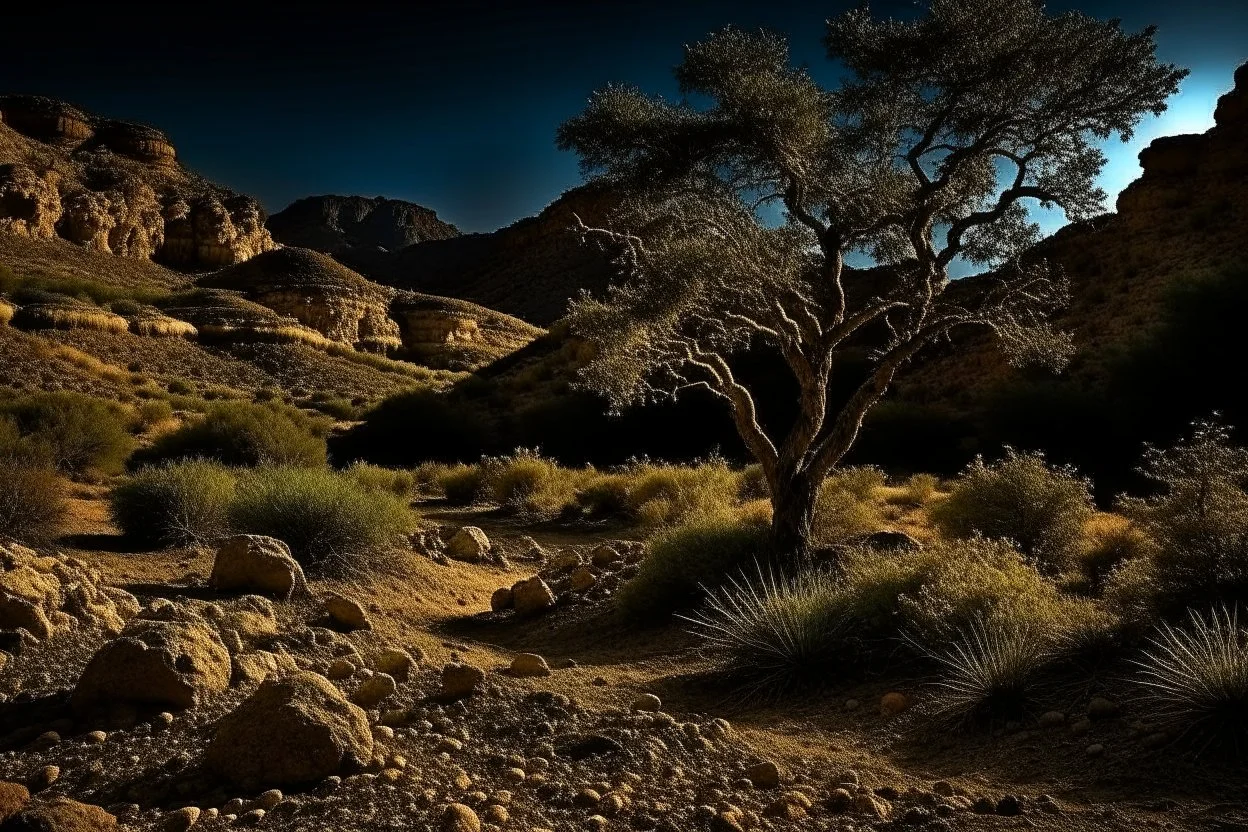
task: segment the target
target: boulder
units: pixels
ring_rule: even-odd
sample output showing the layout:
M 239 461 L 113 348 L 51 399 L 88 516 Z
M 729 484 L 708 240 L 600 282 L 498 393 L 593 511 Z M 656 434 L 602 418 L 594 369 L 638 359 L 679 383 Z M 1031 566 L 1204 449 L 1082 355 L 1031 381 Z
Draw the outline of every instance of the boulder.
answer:
M 0 781 L 0 825 L 4 822 L 24 809 L 29 804 L 30 798 L 29 790 L 21 784 L 4 781 Z
M 482 529 L 474 526 L 464 526 L 447 542 L 446 553 L 449 557 L 459 560 L 470 562 L 477 562 L 485 558 L 491 552 L 491 542 Z
M 58 798 L 45 803 L 41 802 L 32 804 L 3 823 L 4 832 L 105 832 L 119 829 L 117 818 L 100 807 L 65 798 Z
M 373 758 L 373 739 L 365 712 L 350 702 L 326 678 L 310 672 L 300 672 L 280 678 L 270 678 L 232 712 L 222 719 L 206 753 L 206 765 L 219 775 L 243 787 L 251 789 L 316 782 L 347 767 L 361 766 Z
M 283 542 L 271 537 L 256 535 L 238 535 L 225 541 L 217 552 L 210 578 L 210 584 L 218 590 L 254 592 L 273 595 L 288 600 L 294 593 L 306 591 L 306 581 L 301 565 L 292 557 L 289 547 Z
M 348 630 L 371 629 L 371 624 L 361 604 L 351 599 L 337 593 L 331 593 L 324 601 L 324 611 L 334 623 Z
M 539 575 L 518 583 L 512 587 L 513 607 L 519 615 L 534 615 L 545 611 L 555 606 L 556 601 L 554 594 L 550 588 Z
M 485 672 L 474 665 L 459 663 L 449 663 L 443 668 L 442 677 L 441 697 L 448 699 L 458 699 L 471 695 L 485 680 Z
M 184 709 L 197 706 L 206 696 L 224 691 L 229 685 L 232 673 L 231 657 L 218 634 L 203 623 L 136 619 L 115 639 L 105 644 L 88 663 L 71 697 L 73 708 L 81 709 L 104 703 L 123 703 Z
M 545 659 L 540 655 L 532 653 L 520 653 L 515 656 L 509 668 L 510 675 L 517 677 L 543 677 L 551 675 L 551 671 Z
M 512 589 L 507 587 L 503 587 L 496 590 L 491 597 L 491 610 L 494 612 L 500 612 L 514 608 L 514 598 Z
M 298 670 L 298 666 L 289 654 L 282 653 L 276 654 L 262 650 L 233 656 L 232 686 L 258 685 L 274 674 Z

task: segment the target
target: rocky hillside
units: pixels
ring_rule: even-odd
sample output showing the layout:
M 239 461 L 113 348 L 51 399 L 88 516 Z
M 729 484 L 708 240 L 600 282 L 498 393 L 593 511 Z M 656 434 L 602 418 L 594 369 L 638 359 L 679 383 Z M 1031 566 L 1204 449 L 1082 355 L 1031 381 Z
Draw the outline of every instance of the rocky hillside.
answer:
M 182 269 L 214 268 L 240 262 L 276 246 L 264 224 L 264 213 L 256 201 L 211 183 L 182 167 L 168 137 L 152 127 L 90 115 L 64 102 L 39 97 L 0 96 L 0 230 L 38 240 L 59 237 L 92 249 L 138 259 L 152 259 Z
M 439 219 L 434 211 L 410 202 L 380 197 L 322 195 L 300 199 L 268 219 L 267 226 L 277 242 L 337 255 L 355 249 L 395 251 L 420 242 L 458 237 L 460 232 L 454 226 Z
M 582 186 L 566 193 L 539 214 L 489 234 L 472 234 L 420 243 L 391 253 L 354 249 L 336 254 L 344 263 L 375 280 L 403 288 L 467 300 L 513 315 L 538 326 L 548 326 L 564 314 L 568 301 L 582 290 L 598 291 L 604 288 L 612 269 L 606 257 L 593 245 L 583 245 L 572 229 L 576 212 L 588 223 L 600 221 L 613 204 L 612 196 L 593 186 Z

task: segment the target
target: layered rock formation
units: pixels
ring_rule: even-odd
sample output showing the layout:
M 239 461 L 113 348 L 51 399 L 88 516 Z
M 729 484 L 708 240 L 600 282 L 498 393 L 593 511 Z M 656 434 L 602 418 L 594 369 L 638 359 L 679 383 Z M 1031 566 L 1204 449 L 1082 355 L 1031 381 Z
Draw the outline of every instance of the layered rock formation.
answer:
M 460 234 L 455 227 L 438 219 L 436 212 L 411 202 L 377 197 L 323 195 L 300 199 L 268 219 L 267 225 L 276 240 L 286 245 L 302 247 L 336 255 L 354 249 L 394 251 L 416 243 L 453 238 Z
M 63 102 L 30 96 L 2 96 L 0 108 L 0 230 L 42 240 L 58 236 L 93 249 L 134 258 L 156 259 L 183 269 L 213 268 L 236 263 L 277 247 L 264 225 L 265 215 L 256 201 L 211 184 L 178 166 L 175 148 L 165 135 L 152 127 L 93 116 Z

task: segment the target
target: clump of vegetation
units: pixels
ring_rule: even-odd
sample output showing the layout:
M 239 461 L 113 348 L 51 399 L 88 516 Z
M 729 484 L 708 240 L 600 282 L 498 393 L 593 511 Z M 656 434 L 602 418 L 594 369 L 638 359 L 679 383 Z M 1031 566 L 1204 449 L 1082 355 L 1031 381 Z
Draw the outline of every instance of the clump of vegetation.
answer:
M 1089 482 L 1069 467 L 1050 467 L 1040 453 L 1021 453 L 1007 448 L 1006 457 L 991 465 L 978 458 L 955 483 L 948 497 L 930 510 L 931 519 L 945 534 L 965 538 L 975 535 L 1012 540 L 1027 554 L 1051 571 L 1060 571 L 1077 552 L 1085 522 L 1092 516 L 1094 509 Z
M 628 481 L 628 509 L 631 517 L 644 525 L 655 526 L 677 525 L 705 517 L 715 516 L 738 502 L 740 493 L 740 477 L 725 461 L 714 459 L 697 464 L 685 466 L 639 463 L 620 472 Z
M 1248 597 L 1248 462 L 1248 449 L 1232 446 L 1227 428 L 1215 423 L 1205 422 L 1196 424 L 1190 437 L 1167 449 L 1147 446 L 1140 472 L 1162 485 L 1162 493 L 1148 499 L 1128 498 L 1120 501 L 1120 511 L 1138 525 L 1157 545 L 1152 560 L 1154 604 L 1162 611 L 1209 599 L 1235 601 Z
M 200 460 L 185 460 L 147 467 L 113 489 L 110 496 L 110 510 L 113 521 L 128 538 L 140 544 L 154 546 L 165 545 L 184 546 L 202 544 L 226 534 L 229 530 L 230 508 L 235 494 L 235 477 L 231 471 L 218 463 Z
M 559 468 L 557 463 L 541 456 L 538 451 L 522 449 L 507 457 L 484 457 L 480 464 L 483 489 L 493 501 L 519 515 L 534 520 L 551 519 L 576 506 L 577 486 L 592 476 L 592 471 Z
M 883 521 L 878 509 L 871 501 L 876 489 L 876 477 L 852 474 L 844 477 L 831 477 L 824 481 L 815 507 L 815 515 L 812 529 L 814 542 L 821 547 L 845 543 L 864 534 L 879 529 Z M 858 469 L 873 473 L 875 469 Z M 878 481 L 882 485 L 882 474 Z
M 684 618 L 717 656 L 723 668 L 749 676 L 755 690 L 775 692 L 790 684 L 822 675 L 834 659 L 847 625 L 837 583 L 831 573 L 824 571 L 803 571 L 791 576 L 777 575 L 758 567 L 754 579 L 746 573 L 730 579 L 726 585 L 710 591 L 704 608 Z
M 924 649 L 925 654 L 940 665 L 943 674 L 936 685 L 937 712 L 943 717 L 965 722 L 991 722 L 1023 719 L 1033 701 L 1038 675 L 1050 657 L 1048 641 L 1029 626 L 1016 622 L 1008 625 L 992 624 L 976 619 L 960 629 L 944 647 Z
M 1077 556 L 1079 571 L 1090 589 L 1094 592 L 1102 591 L 1110 575 L 1126 562 L 1152 557 L 1155 545 L 1151 538 L 1135 524 L 1119 514 L 1096 514 L 1085 526 L 1084 542 Z
M 136 408 L 138 422 L 143 429 L 149 429 L 168 422 L 173 419 L 173 410 L 171 405 L 167 400 L 160 398 L 152 398 L 140 402 Z
M 931 474 L 923 473 L 918 473 L 909 477 L 896 493 L 889 496 L 889 502 L 899 505 L 914 507 L 921 507 L 930 503 L 939 492 L 940 482 L 939 478 Z
M 1193 743 L 1199 751 L 1216 750 L 1240 756 L 1248 749 L 1248 631 L 1238 622 L 1238 608 L 1214 609 L 1207 617 L 1190 610 L 1188 627 L 1176 627 L 1164 622 L 1137 664 L 1145 693 L 1144 701 L 1153 719 L 1177 739 Z
M 355 572 L 375 563 L 400 536 L 410 530 L 413 518 L 405 501 L 387 493 L 367 490 L 350 474 L 325 469 L 281 466 L 254 468 L 240 474 L 230 512 L 231 524 L 235 531 L 276 537 L 287 543 L 298 560 L 312 571 L 324 574 L 341 574 Z
M 132 416 L 120 405 L 82 394 L 61 391 L 36 393 L 0 401 L 0 422 L 9 425 L 0 432 L 0 456 L 40 461 L 68 474 L 81 476 L 91 474 L 110 475 L 120 471 L 136 443 L 128 430 Z
M 135 455 L 134 464 L 147 464 L 168 460 L 199 458 L 212 459 L 232 466 L 279 465 L 315 466 L 325 464 L 327 424 L 295 409 L 277 404 L 256 404 L 230 400 L 211 406 L 202 417 L 158 438 L 151 447 Z
M 672 611 L 695 605 L 705 593 L 705 589 L 719 586 L 727 575 L 751 566 L 765 554 L 769 529 L 764 525 L 744 523 L 726 515 L 663 530 L 651 540 L 647 556 L 642 562 L 638 573 L 621 588 L 617 596 L 618 609 L 624 618 L 639 623 L 662 623 Z
M 42 544 L 54 539 L 61 533 L 68 510 L 68 504 L 64 482 L 51 467 L 28 461 L 9 458 L 0 460 L 0 538 L 11 538 L 25 543 Z
M 355 479 L 365 490 L 392 494 L 397 497 L 406 498 L 410 497 L 416 488 L 416 478 L 411 471 L 381 467 L 357 461 L 346 469 L 346 473 Z

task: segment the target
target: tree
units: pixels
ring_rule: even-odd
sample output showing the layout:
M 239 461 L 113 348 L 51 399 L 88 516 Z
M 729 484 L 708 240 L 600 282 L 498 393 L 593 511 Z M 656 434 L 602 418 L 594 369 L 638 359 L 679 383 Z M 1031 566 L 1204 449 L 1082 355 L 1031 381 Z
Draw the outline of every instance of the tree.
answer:
M 728 402 L 738 432 L 766 474 L 773 498 L 773 542 L 782 552 L 805 553 L 820 484 L 851 447 L 870 408 L 882 398 L 898 370 L 926 345 L 962 327 L 979 326 L 995 331 L 1014 362 L 1062 365 L 1072 352 L 1071 339 L 1046 325 L 1046 315 L 1066 298 L 1063 279 L 1042 266 L 1023 266 L 1016 256 L 1039 238 L 1027 205 L 1060 206 L 1073 221 L 1099 212 L 1106 196 L 1093 181 L 1106 160 L 1094 142 L 1118 135 L 1127 141 L 1144 112 L 1161 113 L 1186 71 L 1156 62 L 1153 27 L 1134 34 L 1075 12 L 1051 17 L 1033 0 L 933 0 L 914 21 L 878 20 L 863 8 L 827 22 L 826 53 L 848 73 L 837 88 L 823 89 L 804 68 L 793 68 L 783 36 L 726 28 L 688 47 L 675 73 L 683 99 L 674 103 L 616 84 L 594 92 L 585 110 L 559 127 L 558 144 L 579 154 L 584 173 L 620 193 L 623 205 L 603 227 L 580 229 L 616 252 L 620 273 L 602 298 L 581 297 L 569 309 L 572 328 L 597 343 L 597 355 L 583 371 L 583 381 L 620 408 L 703 386 Z M 777 350 L 800 387 L 800 412 L 787 431 L 768 433 L 760 423 L 755 395 L 733 372 L 732 355 L 755 347 Z M 871 369 L 845 402 L 829 400 L 830 381 L 851 347 L 873 345 Z M 957 259 L 999 267 L 969 292 L 949 281 L 949 268 Z M 846 258 L 868 254 L 877 268 L 852 269 Z

